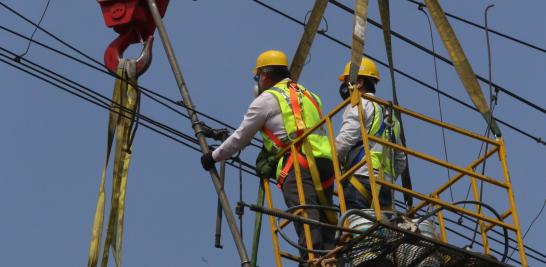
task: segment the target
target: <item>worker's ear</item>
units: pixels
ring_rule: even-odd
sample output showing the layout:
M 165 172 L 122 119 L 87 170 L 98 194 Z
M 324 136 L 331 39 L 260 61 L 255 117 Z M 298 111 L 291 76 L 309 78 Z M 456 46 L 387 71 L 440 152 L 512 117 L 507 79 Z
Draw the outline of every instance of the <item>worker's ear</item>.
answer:
M 360 90 L 363 91 L 365 90 L 364 83 L 365 85 L 364 78 L 359 76 L 357 79 L 357 85 Z

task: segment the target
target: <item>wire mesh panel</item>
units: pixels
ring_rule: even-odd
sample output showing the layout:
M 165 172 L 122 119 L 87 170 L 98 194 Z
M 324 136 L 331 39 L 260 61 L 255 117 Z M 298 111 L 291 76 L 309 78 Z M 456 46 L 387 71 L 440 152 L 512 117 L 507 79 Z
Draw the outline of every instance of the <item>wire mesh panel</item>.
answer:
M 355 237 L 338 257 L 338 266 L 349 267 L 386 266 L 411 267 L 409 266 L 422 267 L 459 266 L 477 267 L 484 266 L 509 266 L 496 260 L 492 257 L 468 251 L 452 246 L 448 245 L 422 235 L 380 223 L 375 223 L 366 234 Z

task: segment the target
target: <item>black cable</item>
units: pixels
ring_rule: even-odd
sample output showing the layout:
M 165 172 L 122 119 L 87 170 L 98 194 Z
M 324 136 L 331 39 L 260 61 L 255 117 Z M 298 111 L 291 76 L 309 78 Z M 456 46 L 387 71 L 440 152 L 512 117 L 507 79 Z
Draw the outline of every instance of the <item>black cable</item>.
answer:
M 243 180 L 242 169 L 242 165 L 241 161 L 239 157 L 242 152 L 242 150 L 240 150 L 236 157 L 238 159 L 239 163 L 239 203 L 242 203 L 243 201 Z M 241 238 L 243 238 L 243 214 L 245 214 L 241 211 L 238 215 L 240 231 Z
M 24 58 L 23 61 L 18 62 L 14 59 L 4 54 L 0 53 L 1 56 L 26 67 L 40 74 L 33 73 L 6 60 L 0 58 L 0 61 L 15 68 L 46 82 L 62 90 L 85 100 L 106 109 L 111 110 L 109 102 L 114 106 L 123 110 L 127 113 L 132 114 L 132 111 L 126 109 L 119 104 L 114 102 L 109 98 L 82 85 L 63 76 L 51 71 L 46 68 L 42 67 L 41 68 L 52 74 L 49 74 L 38 69 L 34 66 L 30 66 L 22 62 L 28 62 L 32 65 L 38 65 Z M 156 121 L 143 115 L 138 115 L 141 119 L 158 127 L 164 130 L 180 137 L 195 144 L 199 144 L 197 139 Z M 255 176 L 255 168 L 251 164 L 241 161 L 241 164 L 247 169 L 242 169 L 247 173 Z M 10 51 L 0 47 L 0 50 L 6 51 L 14 56 L 15 54 Z M 83 88 L 79 88 L 66 82 L 67 81 Z M 231 163 L 227 163 L 231 166 L 237 168 L 235 164 Z M 62 84 L 62 86 L 51 81 L 52 80 Z M 63 86 L 66 86 L 77 92 L 75 92 Z M 139 122 L 139 125 L 145 125 Z M 178 143 L 184 144 L 183 141 Z M 41 77 L 43 76 L 48 78 Z
M 446 58 L 438 54 L 432 52 L 432 51 L 416 42 L 392 30 L 390 34 L 426 53 L 434 56 L 448 64 L 453 66 L 453 62 Z M 508 90 L 497 84 L 493 83 L 493 87 L 494 86 L 504 93 L 533 108 L 545 114 L 546 114 L 546 109 L 541 107 L 522 97 Z M 354 14 L 354 10 L 347 6 L 335 0 L 330 0 L 328 1 L 343 10 L 351 14 Z M 369 18 L 366 20 L 372 25 L 378 28 L 382 28 L 381 24 Z M 488 81 L 487 79 L 477 74 L 476 73 L 476 77 L 481 81 L 487 83 Z
M 29 23 L 49 36 L 72 50 L 96 64 L 100 65 L 103 68 L 99 68 L 88 63 L 82 60 L 67 54 L 50 46 L 46 45 L 0 25 L 0 28 L 15 35 L 55 52 L 80 63 L 87 66 L 111 76 L 120 79 L 122 78 L 113 73 L 109 72 L 104 64 L 64 41 L 27 18 L 20 13 L 0 1 L 0 5 Z M 155 95 L 174 104 L 182 106 L 191 110 L 204 117 L 231 129 L 234 130 L 234 127 L 225 123 L 206 114 L 186 106 L 180 101 L 176 102 L 141 86 L 137 86 L 142 90 Z M 189 116 L 175 110 L 175 112 L 189 119 Z M 262 146 L 251 143 L 251 145 L 260 148 Z M 262 142 L 260 139 L 254 138 L 255 141 Z M 154 98 L 153 100 L 157 102 Z
M 472 204 L 485 207 L 489 210 L 496 216 L 499 221 L 503 221 L 501 216 L 494 208 L 487 204 L 479 201 L 470 201 L 466 200 L 464 201 L 458 201 L 453 203 L 453 205 L 457 205 L 461 204 L 466 203 Z M 504 251 L 502 257 L 501 262 L 505 262 L 508 255 L 508 232 L 506 228 L 503 228 L 503 232 L 505 241 Z M 429 212 L 419 219 L 416 223 L 418 225 L 425 220 L 434 215 L 438 212 L 446 208 L 444 207 L 440 207 L 430 212 Z M 452 211 L 456 213 L 458 212 Z
M 524 248 L 526 249 L 526 256 L 527 256 L 541 262 L 546 264 L 546 255 L 524 244 Z M 445 217 L 444 219 L 449 222 L 455 224 L 464 228 L 471 231 L 474 231 L 474 229 L 470 227 L 460 223 L 452 219 Z M 464 236 L 465 240 L 472 241 L 472 239 L 461 234 L 457 231 L 450 228 L 446 226 L 445 229 L 460 236 Z M 459 214 L 464 218 L 472 223 L 477 223 L 477 220 L 464 214 Z M 396 205 L 401 208 L 405 208 L 404 202 L 396 200 Z M 503 235 L 499 231 L 493 228 L 489 231 L 501 236 Z M 500 244 L 505 244 L 493 237 L 489 236 L 488 238 Z M 517 244 L 517 240 L 509 236 L 509 241 Z M 509 249 L 510 248 L 514 250 L 518 248 L 515 246 L 509 245 Z M 510 257 L 507 258 L 514 260 L 517 264 L 521 264 L 520 262 Z M 483 247 L 483 245 L 478 241 L 475 243 Z M 491 250 L 502 256 L 502 254 L 492 249 Z M 539 256 L 533 255 L 528 252 L 533 252 Z M 541 260 L 538 256 L 543 257 Z M 420 209 L 421 212 L 425 210 Z M 437 226 L 439 224 L 436 222 Z
M 152 130 L 157 132 L 178 142 L 180 142 L 180 141 L 164 134 L 154 129 L 153 129 L 146 125 L 142 125 L 145 127 Z M 531 138 L 536 140 L 537 138 L 529 135 L 522 131 L 518 129 L 510 127 L 513 129 Z M 72 47 L 63 41 L 59 39 L 54 36 L 51 36 L 56 39 L 60 42 L 73 49 L 76 51 L 80 51 Z M 84 54 L 81 54 L 87 57 L 91 60 L 101 65 L 103 65 L 101 63 L 91 58 Z M 12 66 L 24 71 L 23 69 L 18 68 L 18 67 L 3 60 L 1 60 L 5 63 Z M 92 103 L 96 104 L 100 106 L 101 105 L 94 102 L 84 98 L 84 99 Z M 72 92 L 68 92 L 70 93 L 82 98 L 83 98 L 83 97 Z M 200 151 L 200 150 L 194 147 L 188 146 L 192 149 L 197 150 L 195 151 Z M 49 83 L 52 83 L 49 81 L 47 81 L 40 77 L 36 76 L 36 77 L 45 81 Z M 48 32 L 40 28 L 44 32 L 48 33 Z M 81 62 L 82 63 L 89 66 L 87 63 Z M 1 4 L 6 7 L 3 3 L 0 2 L 0 4 Z M 37 41 L 31 40 L 29 41 L 33 42 Z M 72 57 L 74 59 L 78 61 L 78 59 Z M 105 71 L 103 70 L 97 69 L 99 70 L 103 72 Z M 157 94 L 158 93 L 152 92 L 153 94 Z M 72 56 L 70 56 L 65 54 L 66 56 L 70 57 Z M 529 250 L 531 248 L 525 247 Z M 500 121 L 498 121 L 501 123 L 506 124 Z M 250 174 L 255 175 L 254 173 L 250 173 Z M 2 28 L 6 30 L 6 28 L 2 27 Z M 250 164 L 247 165 L 252 167 Z M 534 252 L 539 253 L 537 252 L 533 250 Z M 168 99 L 171 101 L 173 100 Z M 540 138 L 537 139 L 540 140 Z M 245 172 L 247 172 L 246 169 Z
M 537 258 L 537 256 L 526 253 L 526 255 L 541 262 L 546 264 L 546 254 L 542 253 L 531 247 L 524 244 L 524 248 L 528 251 L 532 252 L 544 258 L 542 259 Z M 452 223 L 465 228 L 472 231 L 473 229 L 457 221 L 446 217 L 445 220 Z M 405 203 L 399 200 L 395 200 L 396 206 L 402 209 L 406 209 Z M 478 221 L 473 218 L 463 214 L 461 214 L 461 218 L 462 217 L 472 223 L 476 223 Z M 499 231 L 494 228 L 489 231 L 501 236 L 503 235 Z M 517 243 L 517 240 L 509 236 L 509 242 Z M 500 244 L 504 244 L 496 239 L 488 237 Z M 517 248 L 515 246 L 511 246 L 512 250 Z M 421 208 L 419 211 L 427 212 Z M 472 241 L 470 238 L 466 237 L 468 241 Z M 477 244 L 483 246 L 481 243 L 477 242 Z M 446 227 L 447 230 L 451 230 L 450 229 Z
M 300 245 L 296 242 L 292 240 L 285 234 L 283 230 L 280 226 L 280 221 L 281 217 L 277 217 L 276 224 L 277 231 L 284 240 L 292 246 L 300 250 L 307 252 L 322 254 L 328 253 L 330 250 L 309 249 Z M 339 212 L 339 208 L 331 206 L 327 206 L 311 204 L 306 204 L 304 205 L 299 205 L 293 206 L 285 210 L 284 212 L 292 214 L 292 211 L 296 209 L 318 209 L 320 210 L 325 209 L 334 211 Z M 296 216 L 298 215 L 293 215 Z
M 442 95 L 472 110 L 478 112 L 477 108 L 460 100 L 455 97 L 440 90 L 435 89 L 434 87 L 404 72 L 395 68 L 395 72 L 433 91 L 438 92 Z M 545 146 L 546 146 L 546 141 L 539 137 L 534 136 L 497 118 L 495 118 L 496 121 L 505 126 Z M 303 26 L 303 22 L 302 22 L 271 6 L 264 3 L 259 0 L 251 0 L 258 4 L 294 22 Z M 334 42 L 351 50 L 351 46 L 333 37 L 326 33 L 317 32 L 317 33 Z M 388 68 L 388 64 L 368 54 L 363 54 L 367 57 L 373 60 L 383 66 Z
M 185 142 L 171 136 L 165 133 L 165 129 L 169 132 L 179 135 L 177 131 L 169 127 L 162 124 L 156 122 L 146 117 L 143 117 L 144 121 L 149 123 L 164 130 L 163 132 L 143 122 L 139 122 L 139 124 L 146 128 L 151 130 L 164 136 L 172 140 L 182 144 L 188 147 L 193 150 L 200 152 L 200 149 Z M 111 108 L 106 103 L 96 102 L 96 100 L 87 98 L 85 96 L 79 95 L 63 87 L 35 74 L 21 68 L 7 61 L 0 58 L 0 62 L 1 61 L 7 64 L 20 70 L 36 77 L 46 82 L 51 84 L 60 89 L 75 95 L 87 101 L 111 111 Z M 198 144 L 198 141 L 196 139 L 189 136 L 184 136 L 194 144 Z M 252 175 L 256 176 L 255 173 L 245 170 L 244 171 Z M 231 163 L 227 163 L 233 167 L 238 167 Z M 241 160 L 240 163 L 244 163 Z M 118 110 L 114 112 L 119 112 Z
M 32 40 L 32 42 L 82 64 L 114 77 L 119 78 L 115 75 L 105 70 L 104 64 L 96 60 L 70 45 L 46 30 L 38 26 L 38 28 L 56 40 L 83 56 L 103 67 L 104 68 L 99 68 L 79 59 L 35 40 Z M 495 118 L 496 121 L 517 132 L 537 142 L 546 146 L 546 141 L 539 137 L 534 136 L 499 119 Z M 434 91 L 438 91 L 433 87 L 399 70 L 395 69 L 396 72 L 409 79 L 425 87 Z M 442 91 L 439 91 L 440 94 L 464 106 L 477 112 L 478 110 L 474 107 Z M 254 1 L 275 12 L 284 16 L 301 25 L 305 25 L 303 23 L 259 1 L 255 0 Z M 180 103 L 167 98 L 159 94 L 140 86 L 139 88 L 157 96 L 174 104 L 180 105 Z M 235 129 L 235 128 L 196 110 L 192 110 L 197 113 L 222 125 L 231 129 Z M 322 32 L 318 32 L 318 33 L 335 42 L 350 49 L 350 46 Z M 0 28 L 24 39 L 30 40 L 30 38 L 0 25 Z M 0 4 L 24 19 L 33 25 L 37 26 L 36 24 L 0 2 Z M 387 64 L 369 55 L 365 55 L 384 66 L 387 66 Z M 187 118 L 187 115 L 186 115 L 169 107 L 168 108 Z M 255 141 L 261 142 L 261 140 L 254 138 Z M 260 147 L 259 145 L 251 144 L 256 147 Z M 159 104 L 165 105 L 163 102 Z
M 429 28 L 430 38 L 431 39 L 432 51 L 435 52 L 435 44 L 433 34 L 432 25 L 428 14 L 422 9 L 420 9 L 425 16 L 426 16 Z M 439 127 L 441 128 L 443 144 L 445 161 L 449 162 L 447 149 L 445 129 L 444 127 Z M 433 62 L 435 77 L 435 81 L 436 89 L 439 90 L 439 82 L 436 57 L 433 57 Z M 437 92 L 437 96 L 439 112 L 440 120 L 442 122 L 444 122 L 440 94 L 441 93 Z M 454 202 L 453 190 L 450 186 L 449 190 L 451 199 L 451 202 Z M 449 168 L 446 168 L 447 174 L 447 180 L 451 177 Z
M 492 81 L 492 75 L 491 52 L 488 25 L 488 17 L 487 15 L 490 8 L 494 7 L 494 5 L 488 5 L 484 11 L 485 30 L 486 40 L 486 44 L 488 55 L 488 70 L 489 78 L 488 76 L 489 95 L 490 101 L 489 105 L 491 108 L 489 115 L 489 122 L 487 126 L 485 135 L 488 139 L 491 132 L 490 130 L 494 112 L 497 102 L 496 103 L 497 95 L 493 96 Z M 483 202 L 483 194 L 485 185 L 483 179 L 480 183 L 479 202 Z M 476 223 L 472 240 L 470 246 L 471 248 L 477 236 L 478 228 L 478 223 Z M 482 165 L 482 169 L 481 174 L 484 175 L 486 166 L 487 158 L 485 158 Z M 482 146 L 485 143 L 484 155 L 488 149 L 489 143 L 482 142 Z M 478 214 L 481 210 L 481 206 L 478 205 Z M 477 158 L 481 157 L 479 154 Z M 481 153 L 481 147 L 480 149 L 480 155 Z
M 29 41 L 25 51 L 20 55 L 19 54 L 19 58 L 20 58 L 26 55 L 28 52 L 32 43 L 31 39 L 32 40 L 38 28 L 39 27 L 35 27 L 32 33 Z M 37 24 L 39 26 L 41 23 L 46 13 L 50 3 L 50 0 L 47 0 L 47 2 L 40 18 Z
M 540 210 L 532 221 L 531 223 L 525 232 L 522 238 L 522 240 L 524 240 L 526 236 L 531 229 L 533 225 L 540 216 L 542 213 L 546 205 L 546 199 L 545 199 L 542 206 Z M 510 257 L 512 256 L 516 249 L 515 247 L 510 255 Z M 546 262 L 544 262 L 542 263 L 546 263 Z
M 502 33 L 495 30 L 489 29 L 490 32 L 507 39 L 518 43 L 523 45 L 541 52 L 546 53 L 546 49 L 537 46 L 530 43 Z M 485 27 L 476 23 L 470 21 L 449 13 L 448 12 L 444 12 L 447 16 L 472 26 L 476 27 L 480 29 L 485 30 Z M 424 4 L 413 0 L 409 0 L 407 1 L 418 5 L 421 7 L 427 7 Z
M 456 235 L 468 241 L 472 241 L 472 239 L 458 231 L 447 226 L 443 226 L 447 231 Z M 462 224 L 459 224 L 454 220 L 444 216 L 444 220 L 462 227 L 469 231 L 473 231 L 473 228 Z M 405 209 L 405 204 L 401 201 L 396 200 L 396 206 L 402 209 Z M 541 262 L 546 263 L 546 260 L 540 259 L 535 256 L 526 253 L 527 256 Z M 495 242 L 503 245 L 505 244 L 503 242 L 493 237 L 487 237 Z M 492 248 L 489 249 L 500 256 L 502 256 L 502 253 Z M 518 260 L 508 257 L 509 260 L 511 260 L 517 264 L 522 264 Z M 503 235 L 494 229 L 490 230 L 500 235 Z M 472 218 L 462 215 L 466 217 L 469 221 L 474 222 Z M 510 242 L 517 242 L 513 238 L 509 237 Z M 476 244 L 477 244 L 483 247 L 483 244 L 476 240 Z M 509 248 L 515 249 L 517 247 L 509 245 Z M 423 215 L 419 213 L 415 214 L 419 216 Z M 435 222 L 436 225 L 439 226 L 439 222 Z M 526 249 L 530 249 L 527 246 Z M 424 210 L 419 210 L 424 212 Z

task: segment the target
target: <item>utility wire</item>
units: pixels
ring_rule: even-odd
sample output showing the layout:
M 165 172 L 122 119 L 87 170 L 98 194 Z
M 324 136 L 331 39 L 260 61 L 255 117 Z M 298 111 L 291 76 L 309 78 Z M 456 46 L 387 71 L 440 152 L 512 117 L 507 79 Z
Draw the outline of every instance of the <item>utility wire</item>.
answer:
M 488 5 L 484 11 L 485 30 L 487 50 L 488 60 L 488 68 L 489 80 L 488 84 L 489 88 L 489 95 L 490 101 L 489 105 L 491 109 L 489 120 L 486 130 L 485 136 L 489 138 L 491 132 L 490 129 L 494 111 L 497 105 L 497 98 L 498 90 L 495 95 L 493 95 L 492 82 L 492 74 L 491 51 L 489 34 L 488 25 L 488 12 L 490 8 L 494 7 L 494 5 Z M 480 181 L 479 203 L 483 201 L 484 189 L 485 185 L 483 181 Z M 474 234 L 470 246 L 471 248 L 474 243 L 477 235 L 479 223 L 476 223 L 475 225 Z M 487 158 L 483 161 L 481 174 L 484 175 L 487 161 Z M 482 146 L 485 144 L 484 154 L 487 153 L 489 143 L 482 142 Z M 481 211 L 481 205 L 477 205 L 479 214 Z M 480 146 L 480 153 L 477 158 L 479 158 L 482 150 Z
M 0 52 L 0 61 L 17 69 L 35 77 L 73 95 L 105 109 L 112 110 L 109 104 L 110 102 L 114 106 L 121 109 L 125 113 L 132 113 L 132 111 L 126 109 L 118 103 L 114 102 L 109 98 L 95 91 L 84 86 L 61 75 L 51 71 L 46 68 L 25 59 L 19 62 L 15 60 L 16 54 L 10 51 L 0 47 L 0 50 L 11 53 L 11 57 Z M 162 135 L 167 135 L 167 132 L 181 138 L 194 144 L 198 144 L 198 140 L 171 127 L 145 116 L 141 114 L 136 114 L 139 118 L 148 123 L 146 124 L 139 122 L 139 124 L 149 129 L 151 128 L 150 124 L 161 129 Z M 254 174 L 254 168 L 252 165 L 241 160 L 241 164 L 246 168 L 242 169 L 247 173 Z M 186 142 L 179 140 L 177 142 L 187 146 L 195 150 L 198 148 L 192 147 Z M 227 162 L 230 166 L 238 168 L 233 162 Z M 29 69 L 15 65 L 17 63 Z M 28 64 L 23 62 L 30 62 Z M 156 129 L 155 132 L 160 131 Z
M 522 238 L 523 239 L 525 239 L 526 236 L 531 229 L 534 223 L 535 223 L 542 213 L 546 205 L 546 199 L 545 199 L 542 206 L 540 210 L 532 221 L 531 223 L 525 232 Z M 511 254 L 510 253 L 510 257 L 512 256 L 516 249 L 514 248 Z M 542 262 L 545 263 L 546 263 L 546 262 Z
M 190 143 L 181 140 L 170 135 L 166 133 L 165 128 L 172 134 L 179 135 L 175 133 L 178 132 L 167 126 L 165 126 L 160 123 L 155 123 L 151 120 L 151 125 L 147 124 L 148 121 L 150 121 L 149 118 L 144 120 L 144 122 L 139 122 L 140 125 L 148 129 L 161 135 L 185 146 L 197 152 L 201 151 L 196 147 L 197 143 L 196 139 L 186 135 L 183 138 L 188 140 Z M 95 99 L 98 97 L 88 97 L 74 92 L 50 80 L 40 76 L 14 64 L 14 63 L 8 61 L 1 58 L 0 57 L 0 61 L 17 69 L 31 75 L 60 89 L 94 104 L 107 110 L 111 110 L 110 106 L 106 102 Z M 241 162 L 247 169 L 243 168 L 244 172 L 256 177 L 257 177 L 253 171 L 255 167 L 251 165 L 242 161 Z M 232 162 L 226 162 L 233 167 L 237 168 L 239 167 Z M 156 129 L 150 125 L 159 126 L 160 126 L 162 130 Z M 532 248 L 526 247 L 528 249 L 535 252 Z M 108 101 L 112 101 L 109 98 Z M 495 232 L 495 229 L 492 230 Z M 9 59 L 13 61 L 13 59 Z
M 99 103 L 80 95 L 76 94 L 73 92 L 69 91 L 64 88 L 45 79 L 29 72 L 4 60 L 0 60 L 9 65 L 36 77 L 59 88 L 60 89 L 68 92 L 94 104 L 102 107 L 107 109 L 111 109 L 107 106 L 104 106 Z M 201 151 L 197 148 L 192 146 L 149 126 L 142 123 L 138 123 L 145 127 L 170 139 L 182 144 L 183 144 L 196 151 Z M 102 66 L 104 65 L 90 57 L 51 34 L 48 34 L 52 37 L 65 45 L 78 52 L 82 55 L 94 62 Z M 64 53 L 58 50 L 51 49 L 57 52 L 72 59 L 96 69 L 102 72 L 106 71 L 95 67 L 89 64 L 71 56 Z M 12 31 L 4 27 L 1 27 L 7 31 L 13 33 L 28 40 L 28 38 Z M 513 128 L 505 123 L 501 121 L 499 122 L 525 135 L 525 132 L 518 131 L 520 129 Z M 458 101 L 452 97 L 440 91 L 441 94 L 457 102 L 461 100 Z M 536 253 L 546 257 L 535 250 L 527 246 L 524 246 L 528 249 Z M 175 103 L 177 103 L 156 93 L 152 91 L 151 93 L 162 97 L 165 99 Z M 245 169 L 244 171 L 252 175 L 256 176 L 255 173 L 249 171 Z M 462 101 L 460 103 L 472 109 L 472 107 Z M 243 163 L 246 167 L 253 168 L 253 166 L 249 164 Z M 197 145 L 197 140 L 193 138 L 193 143 Z M 227 162 L 230 166 L 237 167 L 232 163 Z M 526 135 L 531 138 L 535 139 L 537 138 L 532 136 Z M 37 43 L 35 40 L 29 40 L 29 41 Z M 7 7 L 2 3 L 0 2 L 0 5 Z M 52 48 L 41 44 L 43 46 L 47 48 Z M 425 84 L 424 83 L 425 87 L 430 87 Z M 43 31 L 48 33 L 48 32 L 40 28 Z M 107 72 L 107 74 L 111 75 L 111 73 Z M 326 36 L 330 39 L 332 37 Z M 341 41 L 336 41 L 339 43 Z M 407 76 L 402 73 L 402 75 Z M 409 77 L 407 78 L 413 79 Z M 420 83 L 420 81 L 416 81 Z M 231 127 L 227 125 L 225 126 Z M 32 23 L 31 21 L 28 22 Z M 399 71 L 396 72 L 400 73 Z M 514 241 L 513 239 L 510 240 Z
M 546 255 L 543 254 L 531 248 L 532 247 L 525 246 L 526 252 L 526 256 L 533 259 L 546 264 Z M 470 237 L 466 236 L 460 231 L 447 226 L 444 226 L 446 230 L 468 241 L 473 241 Z M 448 217 L 444 217 L 444 220 L 448 222 L 461 227 L 472 232 L 473 228 L 463 224 L 459 224 L 456 220 L 451 219 Z M 402 201 L 396 200 L 396 206 L 402 209 L 405 209 L 405 205 Z M 504 242 L 495 238 L 496 237 L 488 236 L 488 238 L 499 244 L 504 245 Z M 460 214 L 464 217 L 469 221 L 474 223 L 478 222 L 473 218 L 469 217 L 463 214 Z M 517 264 L 521 264 L 522 263 L 508 255 L 507 259 L 511 260 Z M 518 241 L 508 236 L 509 242 L 515 243 Z M 491 248 L 491 251 L 499 255 L 502 255 L 502 253 L 496 250 Z M 494 228 L 491 231 L 499 235 L 503 235 Z M 509 245 L 509 248 L 513 249 L 517 249 L 516 245 Z M 483 244 L 476 240 L 476 244 L 483 247 Z M 530 254 L 529 251 L 536 253 L 537 255 Z M 421 213 L 415 213 L 418 215 L 422 215 Z M 436 226 L 440 223 L 435 222 Z M 543 256 L 542 260 L 539 256 Z M 425 211 L 421 209 L 420 211 Z
M 453 96 L 435 88 L 432 86 L 402 71 L 395 68 L 395 72 L 425 87 L 426 88 L 439 93 L 444 96 L 474 111 L 478 112 L 477 108 Z M 539 137 L 534 136 L 531 134 L 497 118 L 495 118 L 496 121 L 505 126 L 533 140 L 542 145 L 546 146 L 546 141 Z M 271 6 L 266 4 L 259 0 L 251 0 L 256 3 L 290 20 L 303 26 L 304 23 L 285 13 Z M 337 39 L 326 33 L 316 32 L 328 39 L 346 48 L 351 49 L 351 46 Z M 364 55 L 385 67 L 388 67 L 388 64 L 372 56 L 365 53 Z
M 20 58 L 26 55 L 28 52 L 32 43 L 32 39 L 34 38 L 34 36 L 38 29 L 38 27 L 36 27 L 35 27 L 32 33 L 30 38 L 31 40 L 28 41 L 28 44 L 25 51 L 20 55 L 18 57 Z M 50 3 L 50 0 L 47 0 L 47 2 L 40 18 L 37 24 L 37 26 L 39 26 L 41 23 L 46 13 Z
M 515 42 L 528 47 L 544 53 L 546 53 L 546 49 L 537 46 L 525 41 L 510 36 L 506 34 L 499 32 L 495 30 L 489 29 L 489 32 L 493 33 L 499 36 Z M 447 16 L 454 19 L 472 26 L 476 27 L 480 29 L 485 30 L 485 27 L 476 23 L 470 21 L 458 16 L 445 12 L 446 16 Z M 407 1 L 416 4 L 420 7 L 426 7 L 426 5 L 422 3 L 413 0 L 409 0 Z
M 435 52 L 435 46 L 433 34 L 432 25 L 428 14 L 422 9 L 420 9 L 425 16 L 426 16 L 429 28 L 431 43 L 432 47 L 432 51 Z M 444 153 L 445 161 L 449 163 L 448 154 L 446 140 L 445 128 L 441 127 L 442 136 Z M 435 81 L 436 89 L 439 89 L 439 82 L 436 57 L 433 57 L 433 61 L 435 77 Z M 443 116 L 442 106 L 441 101 L 440 94 L 437 90 L 437 97 L 440 121 L 444 123 Z M 451 187 L 449 187 L 451 201 L 453 204 L 454 200 L 453 191 Z M 451 176 L 449 168 L 446 168 L 447 176 L 448 181 Z
M 392 35 L 426 53 L 434 56 L 448 64 L 453 66 L 453 62 L 446 58 L 438 54 L 410 39 L 400 34 L 395 31 L 391 30 Z M 493 83 L 491 84 L 502 92 L 531 107 L 545 114 L 546 114 L 546 109 L 537 105 L 526 99 L 512 92 L 497 84 Z M 328 1 L 343 10 L 351 14 L 354 14 L 354 10 L 347 6 L 335 0 L 330 0 Z M 369 18 L 366 20 L 372 25 L 378 28 L 382 28 L 381 24 Z M 476 73 L 476 77 L 481 81 L 485 83 L 489 83 L 487 79 L 477 74 Z
M 66 57 L 111 76 L 118 78 L 116 75 L 105 70 L 104 64 L 89 56 L 41 27 L 11 8 L 0 2 L 0 4 L 29 23 L 35 26 L 46 34 L 72 50 L 93 62 L 103 67 L 104 68 L 99 68 L 79 59 L 65 53 L 43 43 L 33 40 L 32 42 Z M 450 99 L 464 106 L 477 112 L 478 110 L 474 107 L 442 91 L 437 90 L 430 85 L 397 69 L 394 69 L 397 73 L 427 88 L 437 92 Z M 541 144 L 546 146 L 546 141 L 539 137 L 533 135 L 507 123 L 495 117 L 496 121 L 505 126 Z M 301 25 L 305 25 L 303 23 L 279 11 L 264 3 L 257 0 L 253 1 Z M 194 110 L 197 113 L 220 124 L 233 130 L 235 128 L 201 112 Z M 327 34 L 322 31 L 318 33 L 335 42 L 350 49 L 350 46 Z M 28 37 L 0 25 L 0 28 L 24 39 L 31 40 Z M 365 55 L 386 67 L 389 65 L 369 55 Z M 180 104 L 180 103 L 162 96 L 160 97 L 173 103 Z M 149 89 L 139 86 L 140 89 L 144 91 Z M 259 144 L 263 142 L 256 138 L 253 139 L 259 143 Z M 159 95 L 159 94 L 149 90 L 152 94 Z M 252 146 L 261 147 L 260 145 L 252 144 Z
M 50 46 L 23 35 L 6 27 L 0 25 L 3 30 L 27 40 L 30 42 L 35 43 L 43 47 L 66 57 L 96 70 L 104 73 L 115 78 L 130 82 L 119 77 L 117 75 L 106 70 L 106 66 L 101 62 L 88 55 L 85 53 L 56 36 L 39 25 L 33 22 L 19 12 L 8 6 L 0 1 L 0 5 L 19 17 L 29 23 L 49 36 L 80 55 L 98 65 L 102 67 L 100 68 Z M 235 130 L 236 128 L 211 116 L 208 115 L 193 108 L 185 106 L 183 102 L 172 100 L 149 89 L 143 87 L 139 85 L 138 88 L 142 90 L 146 96 L 159 103 L 167 107 L 166 105 L 150 97 L 151 94 L 161 98 L 173 104 L 187 108 L 188 108 L 200 115 L 219 124 L 232 130 Z M 253 147 L 261 148 L 262 140 L 255 138 L 253 139 L 260 144 L 250 143 Z M 171 108 L 168 108 L 185 117 L 189 120 L 189 116 Z
M 396 72 L 422 85 L 451 99 L 477 112 L 476 108 L 456 98 L 417 79 L 399 70 L 395 69 Z M 252 0 L 262 6 L 290 20 L 303 26 L 306 24 L 285 13 L 259 0 Z M 540 138 L 532 136 L 525 132 L 501 120 L 495 118 L 496 121 L 522 134 L 527 136 L 541 144 L 546 145 L 546 143 Z M 316 32 L 322 35 L 328 39 L 337 43 L 340 45 L 350 49 L 350 46 L 331 36 L 326 33 L 320 32 Z M 366 54 L 364 55 L 368 57 L 386 67 L 388 66 L 387 64 Z M 438 56 L 434 58 L 439 58 Z M 332 0 L 329 1 L 332 2 Z
M 117 75 L 105 70 L 105 68 L 100 68 L 52 47 L 43 43 L 29 38 L 17 32 L 5 27 L 0 25 L 0 29 L 4 30 L 21 38 L 28 40 L 56 53 L 89 67 L 112 77 L 120 79 L 125 81 L 131 83 L 131 82 Z M 135 87 L 139 88 L 145 96 L 162 105 L 174 112 L 188 119 L 189 119 L 189 116 L 173 108 L 164 102 L 156 98 L 157 97 L 174 105 L 178 106 L 187 107 L 179 101 L 175 101 L 149 89 L 139 85 L 135 85 Z M 232 126 L 213 117 L 206 114 L 195 109 L 189 108 L 202 116 L 232 130 L 236 129 Z M 261 149 L 262 140 L 255 138 L 253 139 L 259 144 L 253 143 L 249 144 L 253 146 Z

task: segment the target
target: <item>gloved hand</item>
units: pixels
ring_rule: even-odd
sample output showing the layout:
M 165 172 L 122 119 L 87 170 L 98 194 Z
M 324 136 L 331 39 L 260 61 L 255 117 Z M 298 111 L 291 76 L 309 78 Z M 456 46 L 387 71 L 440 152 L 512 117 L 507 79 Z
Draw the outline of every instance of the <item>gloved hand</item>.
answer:
M 256 173 L 259 177 L 264 178 L 271 178 L 275 177 L 275 176 L 277 161 L 275 157 L 275 153 L 268 152 L 264 149 L 262 149 L 258 155 L 256 161 Z
M 215 162 L 212 156 L 212 151 L 209 151 L 201 156 L 201 163 L 204 169 L 208 171 L 208 170 L 214 166 Z

